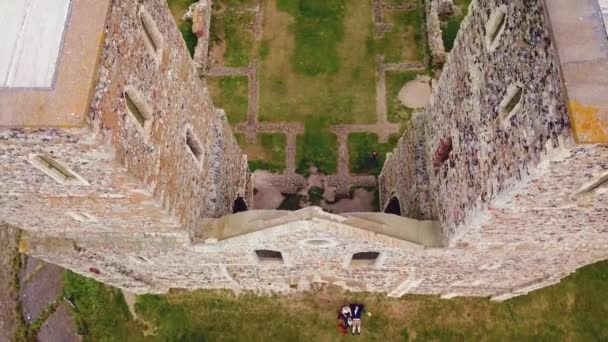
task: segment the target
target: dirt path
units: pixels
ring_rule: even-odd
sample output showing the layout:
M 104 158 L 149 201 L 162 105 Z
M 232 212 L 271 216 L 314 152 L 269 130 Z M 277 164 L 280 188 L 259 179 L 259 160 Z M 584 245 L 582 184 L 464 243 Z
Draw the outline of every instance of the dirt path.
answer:
M 217 66 L 208 70 L 205 75 L 211 77 L 219 77 L 240 76 L 248 76 L 248 67 L 243 68 L 235 67 L 231 67 Z

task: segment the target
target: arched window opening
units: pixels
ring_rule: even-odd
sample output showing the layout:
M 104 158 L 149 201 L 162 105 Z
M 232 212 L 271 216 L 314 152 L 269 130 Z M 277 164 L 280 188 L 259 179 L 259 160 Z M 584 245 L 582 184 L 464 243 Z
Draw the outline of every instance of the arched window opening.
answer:
M 234 202 L 233 207 L 233 213 L 237 213 L 247 211 L 248 209 L 247 205 L 245 201 L 242 197 L 238 197 Z
M 385 213 L 393 214 L 397 215 L 401 215 L 401 209 L 399 201 L 396 197 L 393 197 L 389 202 L 385 210 Z

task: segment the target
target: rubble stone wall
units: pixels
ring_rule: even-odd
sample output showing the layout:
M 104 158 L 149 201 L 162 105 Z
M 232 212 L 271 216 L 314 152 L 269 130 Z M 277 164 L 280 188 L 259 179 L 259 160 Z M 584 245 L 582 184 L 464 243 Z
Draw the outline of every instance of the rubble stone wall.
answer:
M 539 163 L 547 149 L 559 145 L 558 141 L 567 141 L 571 136 L 565 98 L 562 90 L 558 62 L 545 19 L 542 1 L 514 1 L 492 0 L 472 2 L 469 14 L 463 22 L 452 52 L 449 56 L 441 77 L 434 88 L 429 104 L 424 113 L 426 171 L 428 175 L 431 211 L 442 224 L 446 242 L 461 234 L 478 209 L 484 209 L 503 191 L 519 183 L 528 173 L 528 169 Z M 508 118 L 500 118 L 501 107 L 509 89 L 517 85 L 523 88 L 521 100 L 514 110 L 515 114 Z M 492 15 L 501 7 L 506 9 L 504 28 L 496 30 L 494 48 L 487 43 L 488 23 Z M 394 157 L 386 170 L 392 170 L 392 179 L 411 179 L 413 170 Z M 433 163 L 439 147 L 445 139 L 451 139 L 452 150 L 448 158 L 435 173 Z M 402 139 L 393 155 L 414 153 L 406 139 Z
M 114 1 L 107 24 L 108 29 L 100 66 L 100 78 L 95 96 L 90 118 L 96 128 L 109 137 L 118 161 L 144 182 L 166 207 L 178 216 L 186 227 L 193 227 L 198 219 L 205 217 L 216 217 L 232 212 L 233 201 L 239 196 L 245 196 L 248 178 L 245 160 L 235 140 L 224 115 L 216 112 L 207 89 L 203 86 L 180 33 L 164 1 L 158 0 L 130 1 Z M 124 93 L 126 86 L 134 89 L 150 109 L 152 122 L 144 132 L 128 113 Z M 202 149 L 199 161 L 194 157 L 186 143 L 186 129 L 190 129 Z M 141 13 L 144 8 L 148 20 L 142 20 Z M 147 42 L 151 39 L 156 50 Z M 221 174 L 221 180 L 212 175 Z

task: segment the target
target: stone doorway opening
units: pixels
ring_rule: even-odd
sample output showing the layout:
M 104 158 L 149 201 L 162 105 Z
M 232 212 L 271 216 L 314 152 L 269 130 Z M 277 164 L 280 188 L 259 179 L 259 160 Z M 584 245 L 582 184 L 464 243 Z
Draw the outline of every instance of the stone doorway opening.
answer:
M 247 211 L 248 209 L 248 207 L 246 203 L 242 197 L 237 197 L 233 204 L 233 213 L 237 213 Z
M 385 213 L 393 214 L 397 215 L 401 215 L 401 208 L 400 203 L 397 197 L 392 197 L 387 206 L 386 205 Z

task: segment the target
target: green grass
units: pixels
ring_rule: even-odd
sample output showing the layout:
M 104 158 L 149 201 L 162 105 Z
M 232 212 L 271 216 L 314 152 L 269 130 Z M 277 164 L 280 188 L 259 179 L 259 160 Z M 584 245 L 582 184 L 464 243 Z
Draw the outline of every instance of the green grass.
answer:
M 300 174 L 308 176 L 310 167 L 313 166 L 317 167 L 320 172 L 326 174 L 332 174 L 336 172 L 337 164 L 337 139 L 336 135 L 327 131 L 327 120 L 316 119 L 312 120 L 308 120 L 305 125 L 305 133 L 296 137 L 296 160 L 297 166 L 296 171 Z
M 139 316 L 157 327 L 157 334 L 146 339 L 152 341 L 348 341 L 353 336 L 339 337 L 335 324 L 337 307 L 346 302 L 362 302 L 373 315 L 363 317 L 362 335 L 356 338 L 362 341 L 402 341 L 405 335 L 414 341 L 604 341 L 608 338 L 608 260 L 583 268 L 556 285 L 500 303 L 495 303 L 483 298 L 458 298 L 447 300 L 434 296 L 408 295 L 398 299 L 389 298 L 384 294 L 350 293 L 334 289 L 288 296 L 258 296 L 247 293 L 236 296 L 226 291 L 174 291 L 162 296 L 150 295 L 139 297 L 135 307 Z M 72 281 L 78 290 L 77 303 L 80 313 L 79 318 L 89 329 L 88 340 L 115 341 L 141 341 L 141 327 L 132 321 L 121 298 L 116 295 L 117 291 L 72 274 Z
M 195 49 L 198 39 L 192 31 L 192 19 L 182 20 L 183 15 L 187 12 L 189 6 L 198 0 L 167 0 L 168 6 L 175 20 L 192 58 L 193 58 Z
M 405 61 L 424 61 L 425 59 L 427 50 L 425 38 L 425 13 L 423 1 L 418 0 L 412 0 L 411 3 L 417 4 L 417 8 L 410 11 L 405 11 L 385 12 L 385 20 L 392 25 L 391 31 L 384 33 L 381 38 L 375 40 L 372 29 L 366 41 L 366 48 L 369 53 L 375 55 L 377 54 L 385 56 L 385 62 L 389 63 L 393 63 Z
M 288 210 L 292 211 L 302 209 L 301 205 L 301 201 L 303 196 L 298 194 L 282 194 L 285 198 L 278 208 L 276 209 L 281 210 Z
M 214 0 L 213 2 L 213 6 L 224 7 L 222 6 L 233 7 L 250 7 L 254 6 L 257 2 L 257 0 Z
M 248 78 L 245 76 L 234 76 L 232 77 L 223 77 L 219 78 L 207 77 L 206 81 L 215 106 L 225 110 L 229 123 L 233 125 L 247 120 L 248 94 Z
M 248 163 L 250 171 L 254 171 L 259 169 L 274 172 L 282 172 L 285 168 L 286 152 L 286 136 L 282 133 L 258 133 L 254 143 L 247 142 L 243 134 L 235 134 L 238 143 L 248 157 Z
M 260 67 L 260 121 L 295 121 L 304 122 L 311 118 L 328 118 L 331 124 L 344 123 L 371 123 L 375 121 L 375 56 L 368 54 L 365 48 L 365 40 L 369 32 L 364 29 L 371 22 L 372 14 L 371 2 L 359 1 L 282 0 L 278 2 L 276 8 L 274 0 L 265 3 L 264 35 L 263 41 L 267 42 L 270 53 L 262 61 Z M 266 50 L 262 43 L 260 50 Z
M 387 106 L 388 118 L 390 122 L 403 123 L 409 121 L 414 109 L 404 106 L 398 98 L 399 91 L 407 82 L 415 79 L 422 72 L 406 71 L 386 71 Z
M 460 25 L 467 13 L 469 4 L 473 0 L 458 0 L 454 1 L 455 8 L 457 6 L 460 10 L 460 15 L 455 15 L 450 17 L 442 23 L 442 36 L 445 48 L 448 52 L 452 50 L 457 34 L 460 28 Z
M 321 74 L 335 74 L 341 66 L 338 51 L 338 43 L 343 40 L 344 32 L 343 20 L 346 6 L 345 0 L 277 0 L 277 7 L 281 10 L 287 12 L 296 19 L 292 28 L 295 38 L 295 50 L 291 57 L 291 64 L 294 71 L 303 75 L 314 76 Z
M 119 290 L 106 286 L 91 279 L 80 276 L 70 271 L 65 271 L 63 282 L 63 295 L 74 303 L 75 308 L 71 311 L 76 323 L 78 333 L 83 335 L 83 341 L 137 341 L 144 340 L 140 325 L 133 321 L 124 298 Z
M 253 14 L 250 12 L 239 11 L 229 7 L 221 15 L 212 15 L 210 27 L 210 52 L 214 46 L 220 44 L 225 44 L 225 51 L 223 57 L 223 65 L 238 67 L 247 66 L 253 53 L 254 46 L 252 33 L 247 29 L 247 25 L 253 21 Z
M 361 173 L 379 175 L 382 169 L 387 152 L 391 152 L 395 147 L 399 137 L 398 135 L 393 135 L 389 138 L 389 142 L 382 144 L 378 142 L 378 137 L 376 134 L 368 133 L 352 133 L 348 137 L 350 168 L 351 173 Z M 378 155 L 375 163 L 372 159 L 372 151 L 376 151 Z
M 316 186 L 312 186 L 308 191 L 307 193 L 309 202 L 313 205 L 320 205 L 323 200 L 323 198 L 324 190 L 321 188 Z

